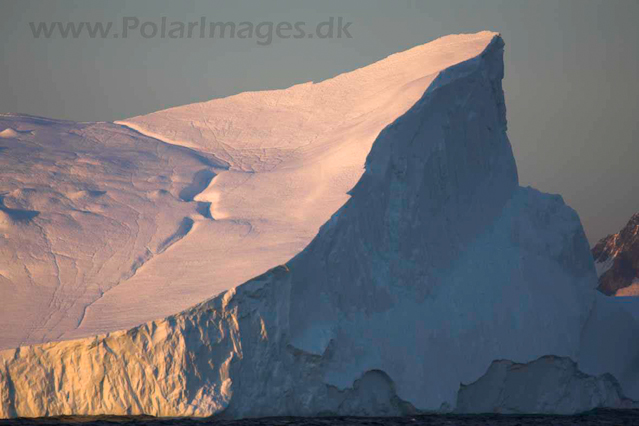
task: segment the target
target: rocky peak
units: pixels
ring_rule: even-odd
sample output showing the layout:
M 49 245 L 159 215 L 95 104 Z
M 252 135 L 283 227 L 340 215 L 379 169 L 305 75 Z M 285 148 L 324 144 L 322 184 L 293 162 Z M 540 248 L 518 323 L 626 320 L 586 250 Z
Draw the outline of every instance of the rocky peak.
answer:
M 634 290 L 628 289 L 636 284 L 639 288 L 639 213 L 635 213 L 625 227 L 618 233 L 610 235 L 602 239 L 592 250 L 599 277 L 599 290 L 607 295 L 628 295 L 635 294 Z

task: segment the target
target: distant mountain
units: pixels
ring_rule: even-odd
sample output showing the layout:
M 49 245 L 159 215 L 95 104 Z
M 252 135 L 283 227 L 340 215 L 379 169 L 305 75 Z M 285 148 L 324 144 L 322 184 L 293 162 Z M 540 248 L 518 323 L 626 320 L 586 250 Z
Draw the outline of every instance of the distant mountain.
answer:
M 627 225 L 618 233 L 610 235 L 602 239 L 592 250 L 599 279 L 598 290 L 607 295 L 626 296 L 639 295 L 639 213 L 635 213 L 631 218 Z

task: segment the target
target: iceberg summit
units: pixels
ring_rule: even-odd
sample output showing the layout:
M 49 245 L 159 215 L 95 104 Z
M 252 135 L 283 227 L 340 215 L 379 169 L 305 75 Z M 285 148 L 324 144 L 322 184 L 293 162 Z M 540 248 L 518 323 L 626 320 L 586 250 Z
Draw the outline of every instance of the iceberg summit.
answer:
M 123 128 L 175 145 L 212 152 L 231 167 L 213 179 L 226 177 L 228 187 L 240 173 L 255 174 L 255 188 L 266 188 L 281 164 L 308 164 L 321 182 L 323 169 L 333 183 L 327 186 L 309 185 L 316 191 L 302 201 L 327 205 L 309 221 L 295 223 L 302 231 L 289 241 L 305 242 L 301 251 L 260 275 L 180 313 L 128 329 L 92 337 L 21 347 L 0 352 L 0 418 L 69 415 L 223 416 L 229 418 L 274 416 L 361 415 L 397 415 L 426 411 L 573 413 L 603 406 L 629 407 L 634 403 L 623 394 L 624 379 L 600 372 L 605 356 L 595 357 L 596 344 L 583 344 L 599 330 L 595 323 L 597 276 L 587 240 L 576 212 L 564 204 L 562 197 L 519 186 L 516 165 L 507 135 L 506 110 L 502 88 L 504 43 L 498 33 L 484 33 L 450 36 L 390 57 L 370 66 L 313 86 L 316 105 L 337 111 L 349 106 L 349 86 L 365 87 L 369 108 L 350 104 L 373 115 L 381 131 L 370 147 L 361 141 L 374 125 L 358 126 L 368 118 L 358 114 L 349 115 L 351 122 L 312 123 L 332 135 L 318 151 L 312 137 L 300 146 L 292 135 L 306 123 L 302 115 L 267 134 L 269 144 L 252 149 L 261 134 L 255 129 L 262 113 L 275 122 L 311 90 L 307 84 L 268 96 L 272 108 L 246 108 L 251 114 L 237 118 L 212 118 L 207 130 L 193 130 L 192 121 L 221 107 L 214 105 L 164 111 L 122 122 Z M 350 173 L 354 163 L 338 163 L 350 172 L 340 176 L 331 162 L 341 158 L 332 147 L 355 153 L 364 146 L 367 152 L 363 174 Z M 238 122 L 247 125 L 245 144 L 226 145 L 210 134 L 243 134 Z M 209 195 L 211 217 L 221 219 L 232 212 L 230 201 L 216 212 L 215 207 L 223 192 Z M 394 75 L 392 94 L 377 100 L 379 75 Z M 416 79 L 415 63 L 428 63 L 429 55 L 445 67 L 431 66 L 427 73 Z M 395 95 L 421 90 L 409 106 L 399 108 Z M 307 241 L 299 235 L 307 235 L 324 215 L 324 224 Z M 582 356 L 588 356 L 592 372 L 578 370 Z M 349 199 L 338 192 L 350 180 Z M 341 93 L 341 105 L 333 107 L 331 96 Z M 319 111 L 317 115 L 337 120 L 330 113 Z M 402 112 L 389 121 L 388 110 Z M 285 206 L 292 208 L 295 200 L 285 199 Z M 307 193 L 303 179 L 298 193 Z M 361 144 L 353 147 L 341 139 Z M 261 94 L 245 94 L 249 100 Z

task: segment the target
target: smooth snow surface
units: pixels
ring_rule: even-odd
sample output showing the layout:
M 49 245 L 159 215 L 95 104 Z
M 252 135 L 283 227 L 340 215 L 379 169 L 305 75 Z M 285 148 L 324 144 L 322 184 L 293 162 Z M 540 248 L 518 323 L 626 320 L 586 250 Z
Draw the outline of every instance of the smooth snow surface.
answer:
M 320 228 L 349 198 L 348 193 L 362 175 L 366 156 L 380 131 L 414 105 L 441 70 L 480 54 L 495 34 L 487 32 L 470 35 L 449 36 L 389 57 L 372 65 L 319 83 L 306 83 L 283 90 L 253 92 L 171 109 L 115 123 L 80 124 L 9 115 L 0 116 L 3 143 L 0 193 L 8 206 L 40 213 L 29 222 L 9 226 L 12 217 L 0 216 L 0 229 L 11 229 L 0 242 L 4 266 L 0 267 L 0 297 L 11 308 L 0 310 L 0 348 L 79 337 L 126 328 L 181 311 L 289 260 L 307 246 Z M 43 154 L 30 158 L 29 148 L 39 146 Z M 183 225 L 185 218 L 193 222 L 187 233 Z
M 475 382 L 495 358 L 527 363 L 549 353 L 578 359 L 583 328 L 593 308 L 597 279 L 588 244 L 577 214 L 558 197 L 519 186 L 515 163 L 506 133 L 506 113 L 501 82 L 503 75 L 503 40 L 492 32 L 468 36 L 451 36 L 397 55 L 372 66 L 323 83 L 297 86 L 286 91 L 249 94 L 166 111 L 127 121 L 126 126 L 171 145 L 201 150 L 229 164 L 196 199 L 211 203 L 212 222 L 250 224 L 241 248 L 251 253 L 245 264 L 278 260 L 287 263 L 182 313 L 109 335 L 0 352 L 0 415 L 5 417 L 74 414 L 224 415 L 228 417 L 336 414 L 400 414 L 418 410 L 454 410 L 460 383 Z M 214 238 L 201 225 L 184 236 L 165 261 L 180 271 L 178 260 L 201 259 L 208 251 L 186 257 L 180 250 L 196 248 L 186 240 Z M 103 318 L 109 307 L 137 300 L 127 281 L 95 303 L 94 318 Z M 179 279 L 168 266 L 164 279 L 179 287 Z M 219 264 L 210 259 L 207 278 L 216 272 Z M 292 260 L 285 257 L 306 245 Z M 264 96 L 260 109 L 253 102 Z

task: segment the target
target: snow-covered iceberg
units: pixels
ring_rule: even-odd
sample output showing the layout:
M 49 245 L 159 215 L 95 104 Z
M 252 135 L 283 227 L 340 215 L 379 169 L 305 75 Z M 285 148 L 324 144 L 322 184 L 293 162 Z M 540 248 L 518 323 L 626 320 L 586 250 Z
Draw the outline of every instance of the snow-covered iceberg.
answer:
M 349 199 L 348 193 L 363 174 L 366 157 L 379 133 L 416 103 L 441 70 L 481 54 L 495 33 L 484 33 L 450 36 L 388 57 L 370 65 L 323 81 L 299 84 L 286 89 L 251 92 L 164 110 L 114 123 L 78 123 L 12 114 L 0 114 L 0 232 L 0 300 L 6 302 L 0 312 L 0 349 L 84 337 L 129 328 L 179 312 L 230 289 L 294 257 L 308 245 L 325 222 Z M 20 212 L 33 216 L 31 220 L 15 221 Z
M 85 339 L 39 345 L 0 352 L 0 417 L 72 414 L 147 414 L 163 416 L 248 416 L 340 414 L 398 414 L 419 410 L 454 410 L 460 383 L 476 382 L 495 358 L 527 363 L 547 354 L 578 359 L 581 333 L 593 307 L 597 277 L 587 241 L 577 214 L 559 197 L 520 187 L 511 147 L 506 134 L 506 112 L 501 82 L 503 75 L 503 40 L 496 34 L 483 33 L 483 50 L 440 71 L 414 105 L 379 134 L 366 160 L 366 170 L 350 193 L 351 198 L 325 223 L 307 247 L 288 262 L 184 312 L 125 331 Z M 246 162 L 246 168 L 258 167 L 262 162 Z

